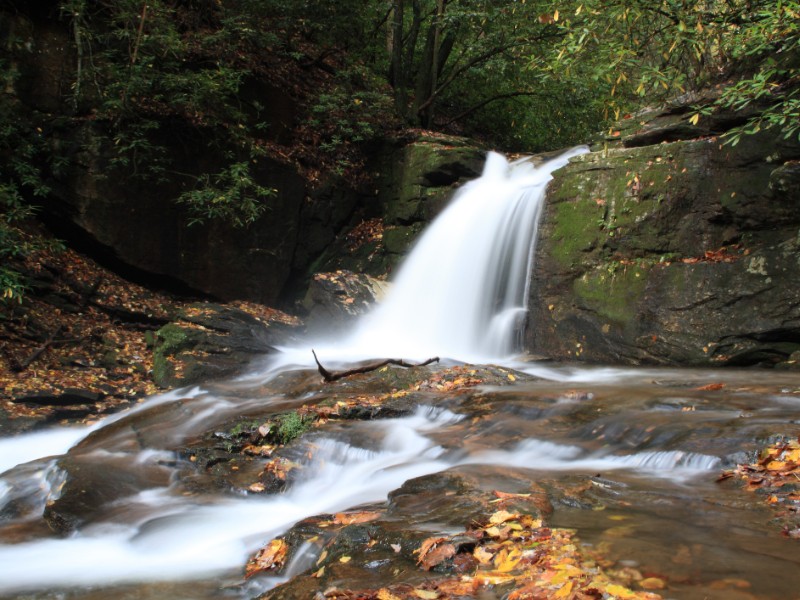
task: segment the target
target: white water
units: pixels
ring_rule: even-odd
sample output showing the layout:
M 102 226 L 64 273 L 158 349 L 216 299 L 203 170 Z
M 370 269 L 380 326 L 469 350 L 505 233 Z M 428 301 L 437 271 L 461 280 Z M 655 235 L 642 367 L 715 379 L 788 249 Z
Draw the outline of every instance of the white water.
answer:
M 313 366 L 310 348 L 314 347 L 324 365 L 335 361 L 382 357 L 405 358 L 419 360 L 435 356 L 471 362 L 487 362 L 507 358 L 519 349 L 518 341 L 527 306 L 529 278 L 538 222 L 546 188 L 555 170 L 566 165 L 570 159 L 588 151 L 587 147 L 577 147 L 537 167 L 528 158 L 510 163 L 501 155 L 490 151 L 481 177 L 463 186 L 445 209 L 421 236 L 402 265 L 385 299 L 359 323 L 353 333 L 346 339 L 310 341 L 302 347 L 285 349 L 280 366 L 291 364 Z

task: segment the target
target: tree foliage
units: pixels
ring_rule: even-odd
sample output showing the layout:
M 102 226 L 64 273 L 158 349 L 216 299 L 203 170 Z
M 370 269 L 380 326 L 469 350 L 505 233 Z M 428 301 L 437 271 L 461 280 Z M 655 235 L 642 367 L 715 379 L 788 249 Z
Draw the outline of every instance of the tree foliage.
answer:
M 773 126 L 787 137 L 800 132 L 798 69 L 800 62 L 800 3 L 796 0 L 664 0 L 660 1 L 582 0 L 573 3 L 561 15 L 560 26 L 564 34 L 553 67 L 573 73 L 579 72 L 611 86 L 609 104 L 613 117 L 618 118 L 621 111 L 681 95 L 691 95 L 717 83 L 719 91 L 711 103 L 699 108 L 692 121 L 721 109 L 741 112 L 747 122 L 729 133 L 727 138 L 735 144 L 743 135 Z M 758 111 L 751 114 L 743 111 L 758 103 Z

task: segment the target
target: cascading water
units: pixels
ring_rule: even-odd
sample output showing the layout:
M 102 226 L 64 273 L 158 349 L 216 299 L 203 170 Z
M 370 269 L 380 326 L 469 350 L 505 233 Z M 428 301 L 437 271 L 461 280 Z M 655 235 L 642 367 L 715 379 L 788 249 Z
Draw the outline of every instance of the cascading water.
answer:
M 336 359 L 387 357 L 423 358 L 437 356 L 476 362 L 507 357 L 518 349 L 517 340 L 526 309 L 533 248 L 545 190 L 553 171 L 566 165 L 570 159 L 588 151 L 587 147 L 578 147 L 536 167 L 529 158 L 511 162 L 499 154 L 490 151 L 481 177 L 462 186 L 448 206 L 422 235 L 403 264 L 386 299 L 361 321 L 351 336 L 331 346 L 323 340 L 316 343 L 318 354 Z M 305 346 L 299 355 L 289 351 L 295 360 L 304 363 L 311 356 Z

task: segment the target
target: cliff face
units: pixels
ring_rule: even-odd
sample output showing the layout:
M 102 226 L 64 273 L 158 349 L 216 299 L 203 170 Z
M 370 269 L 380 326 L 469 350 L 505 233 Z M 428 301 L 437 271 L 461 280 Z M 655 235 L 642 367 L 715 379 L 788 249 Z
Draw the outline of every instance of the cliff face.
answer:
M 98 114 L 90 105 L 75 106 L 70 89 L 76 80 L 77 55 L 72 33 L 55 0 L 42 0 L 16 12 L 0 7 L 0 61 L 14 73 L 4 80 L 3 105 L 25 119 L 25 131 L 37 131 L 37 165 L 50 193 L 30 200 L 41 206 L 40 216 L 60 238 L 119 269 L 132 268 L 146 284 L 156 280 L 224 300 L 242 299 L 273 305 L 301 297 L 314 271 L 347 267 L 385 276 L 401 257 L 411 241 L 458 181 L 478 174 L 483 154 L 465 140 L 421 135 L 374 142 L 365 171 L 373 174 L 357 182 L 338 175 L 314 173 L 294 152 L 315 82 L 308 74 L 292 76 L 298 85 L 281 87 L 269 78 L 269 71 L 251 73 L 238 92 L 243 106 L 258 100 L 259 118 L 268 123 L 261 143 L 267 151 L 246 161 L 256 184 L 275 191 L 260 218 L 242 228 L 216 218 L 191 225 L 192 215 L 186 207 L 174 201 L 203 174 L 219 173 L 229 161 L 235 144 L 223 127 L 208 127 L 180 114 L 148 115 L 154 130 L 138 141 L 157 147 L 169 166 L 157 175 L 147 175 L 147 159 L 140 164 L 119 161 L 119 140 L 109 117 Z M 4 148 L 0 148 L 0 165 L 8 159 Z M 95 86 L 88 86 L 84 93 L 94 93 Z
M 681 110 L 663 110 L 632 119 L 611 138 L 554 175 L 542 221 L 530 302 L 531 310 L 526 338 L 529 349 L 556 359 L 622 364 L 739 365 L 787 363 L 800 346 L 800 144 L 766 132 L 742 138 L 737 146 L 726 145 L 716 136 L 734 121 L 722 118 L 693 125 Z

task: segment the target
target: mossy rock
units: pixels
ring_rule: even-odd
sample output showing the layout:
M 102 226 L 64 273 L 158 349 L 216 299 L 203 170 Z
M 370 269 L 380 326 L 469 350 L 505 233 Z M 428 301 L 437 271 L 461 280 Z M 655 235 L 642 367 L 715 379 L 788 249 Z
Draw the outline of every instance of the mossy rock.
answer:
M 734 147 L 714 138 L 663 140 L 654 145 L 618 144 L 576 158 L 566 167 L 554 173 L 541 222 L 531 291 L 527 341 L 529 351 L 559 359 L 601 363 L 654 364 L 697 366 L 786 364 L 800 335 L 800 308 L 795 301 L 800 270 L 800 222 L 795 193 L 800 144 L 767 133 L 744 138 Z M 677 123 L 686 118 L 674 113 L 670 118 Z
M 265 321 L 237 308 L 209 303 L 192 304 L 180 312 L 175 321 L 159 329 L 155 338 L 153 377 L 157 385 L 167 388 L 189 385 L 210 379 L 234 375 L 247 367 L 254 358 L 268 354 L 274 350 L 274 345 L 288 341 L 297 327 L 278 322 Z

